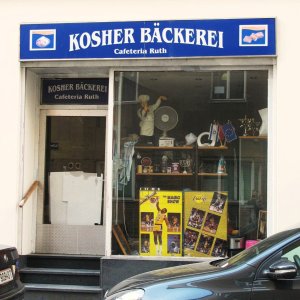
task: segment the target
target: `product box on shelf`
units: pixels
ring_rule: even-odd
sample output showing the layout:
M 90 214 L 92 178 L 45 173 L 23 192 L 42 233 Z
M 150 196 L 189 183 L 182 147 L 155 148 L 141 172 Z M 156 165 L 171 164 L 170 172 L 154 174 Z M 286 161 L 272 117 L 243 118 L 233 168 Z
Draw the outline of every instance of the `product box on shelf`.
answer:
M 159 140 L 159 147 L 174 147 L 174 143 L 175 139 L 174 138 L 166 137 L 161 137 Z

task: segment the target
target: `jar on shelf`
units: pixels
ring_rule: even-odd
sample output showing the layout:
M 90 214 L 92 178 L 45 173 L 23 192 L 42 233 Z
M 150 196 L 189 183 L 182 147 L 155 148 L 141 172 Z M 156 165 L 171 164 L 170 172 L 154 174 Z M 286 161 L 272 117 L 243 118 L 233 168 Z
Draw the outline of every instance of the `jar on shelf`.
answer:
M 168 157 L 165 155 L 163 155 L 161 161 L 161 172 L 163 173 L 167 173 L 168 163 Z

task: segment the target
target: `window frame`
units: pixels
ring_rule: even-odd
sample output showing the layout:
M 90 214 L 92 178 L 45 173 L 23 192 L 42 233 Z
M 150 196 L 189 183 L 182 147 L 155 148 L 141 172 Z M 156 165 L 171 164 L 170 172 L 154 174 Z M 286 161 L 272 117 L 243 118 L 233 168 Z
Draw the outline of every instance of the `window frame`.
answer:
M 114 68 L 110 69 L 110 79 L 113 86 L 113 91 L 115 88 L 115 77 L 114 79 L 115 72 L 152 71 L 158 72 L 177 71 L 205 71 L 238 70 L 242 71 L 253 70 L 268 70 L 268 108 L 271 113 L 268 121 L 270 130 L 272 128 L 269 124 L 274 124 L 273 110 L 275 105 L 276 99 L 272 98 L 274 94 L 273 91 L 276 85 L 273 79 L 276 73 L 276 68 L 273 66 L 275 61 L 270 62 L 270 58 L 263 58 L 260 63 L 251 65 L 249 62 L 258 60 L 253 58 L 246 58 L 243 64 L 239 64 L 240 60 L 238 59 L 224 59 L 228 63 L 221 66 L 216 65 L 218 64 L 207 65 L 207 62 L 213 62 L 209 58 L 203 66 L 201 63 L 205 60 L 199 60 L 200 66 L 195 64 L 191 68 L 190 64 L 185 65 L 174 63 L 174 65 L 170 66 L 169 62 L 163 60 L 160 67 L 154 65 L 141 67 L 139 66 Z M 274 150 L 274 140 L 273 131 L 269 130 L 268 149 L 268 162 L 267 160 L 268 172 L 267 186 L 268 192 L 268 199 L 274 199 L 276 203 L 274 180 L 274 176 L 271 167 L 271 163 L 274 159 L 273 148 Z M 268 207 L 268 222 L 267 220 L 268 227 L 267 229 L 268 235 L 275 232 L 273 218 L 270 217 L 275 209 L 275 205 L 271 204 L 267 199 Z M 111 91 L 109 98 L 109 111 L 112 110 L 108 117 L 112 119 L 110 123 L 113 128 L 113 120 L 115 104 L 114 97 L 114 93 Z M 107 229 L 112 223 L 112 212 L 110 212 L 110 216 L 107 220 Z M 106 243 L 106 245 L 110 244 L 106 252 L 109 256 L 113 256 L 111 253 L 111 242 L 110 243 Z M 112 210 L 112 197 L 106 201 L 110 201 L 110 206 Z M 111 232 L 107 237 L 111 241 Z M 109 219 L 110 219 L 111 223 L 109 223 Z M 113 140 L 111 140 L 112 144 Z M 159 259 L 161 258 L 155 257 Z M 112 188 L 111 193 L 112 195 Z

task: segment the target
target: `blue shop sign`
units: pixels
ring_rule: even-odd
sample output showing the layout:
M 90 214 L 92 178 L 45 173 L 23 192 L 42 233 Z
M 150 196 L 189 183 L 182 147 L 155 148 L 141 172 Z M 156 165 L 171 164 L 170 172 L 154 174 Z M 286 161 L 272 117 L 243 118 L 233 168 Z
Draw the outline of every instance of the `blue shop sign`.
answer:
M 63 79 L 42 79 L 42 91 L 41 104 L 53 105 L 54 104 L 62 104 L 66 105 L 70 104 L 91 105 L 103 105 L 108 104 L 108 78 L 86 78 L 82 79 L 74 78 L 65 78 Z
M 157 21 L 81 23 L 26 24 L 20 25 L 20 60 L 54 60 L 61 59 L 65 60 L 86 59 L 161 58 L 211 57 L 234 56 L 276 56 L 275 23 L 275 18 L 260 18 L 258 19 L 236 19 L 202 20 Z

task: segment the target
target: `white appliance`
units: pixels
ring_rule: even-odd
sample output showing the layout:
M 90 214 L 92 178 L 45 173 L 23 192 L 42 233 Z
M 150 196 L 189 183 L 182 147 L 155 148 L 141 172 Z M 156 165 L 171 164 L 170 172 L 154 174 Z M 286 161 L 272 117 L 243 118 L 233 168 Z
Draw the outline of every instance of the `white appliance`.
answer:
M 163 133 L 159 140 L 159 146 L 173 147 L 174 145 L 174 138 L 169 137 L 167 136 L 167 132 L 172 129 L 175 128 L 178 122 L 178 115 L 176 111 L 172 107 L 168 106 L 162 106 L 155 111 L 155 116 L 154 118 L 155 126 L 159 129 L 163 131 Z

